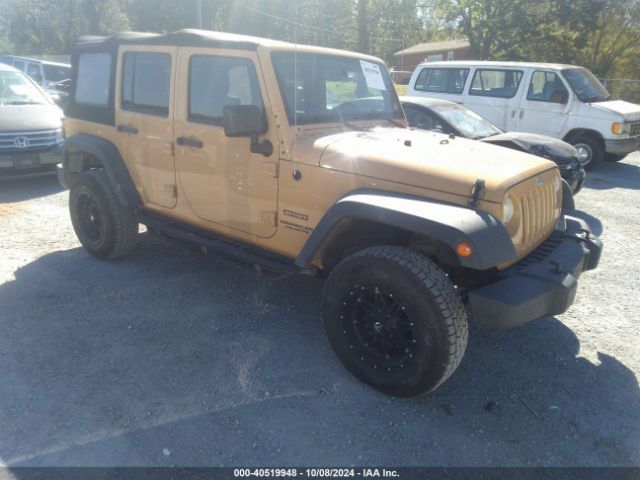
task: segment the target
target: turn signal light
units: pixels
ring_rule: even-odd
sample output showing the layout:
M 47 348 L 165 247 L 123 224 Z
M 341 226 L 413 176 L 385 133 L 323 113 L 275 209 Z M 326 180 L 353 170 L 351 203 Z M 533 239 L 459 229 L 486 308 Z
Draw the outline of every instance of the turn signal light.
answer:
M 472 255 L 473 251 L 473 250 L 470 244 L 465 242 L 460 242 L 456 247 L 456 252 L 459 256 L 464 257 L 468 257 Z
M 617 134 L 621 134 L 623 125 L 620 123 L 615 122 L 617 123 L 612 123 L 611 129 L 612 133 Z

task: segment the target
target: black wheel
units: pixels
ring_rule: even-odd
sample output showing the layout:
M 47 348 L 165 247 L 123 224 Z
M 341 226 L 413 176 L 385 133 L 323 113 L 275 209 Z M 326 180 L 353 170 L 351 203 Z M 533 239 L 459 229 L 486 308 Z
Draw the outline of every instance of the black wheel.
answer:
M 624 155 L 618 154 L 606 154 L 605 156 L 605 160 L 611 162 L 618 162 L 622 160 L 627 157 L 628 154 L 622 154 Z
M 69 198 L 70 215 L 74 230 L 80 242 L 87 252 L 100 259 L 113 259 L 127 256 L 133 251 L 138 230 L 138 226 L 132 210 L 122 206 L 118 200 L 108 179 L 102 170 L 90 170 L 79 174 L 72 185 Z
M 331 346 L 346 368 L 363 382 L 387 394 L 406 397 L 422 394 L 434 389 L 448 378 L 458 366 L 466 349 L 468 330 L 466 310 L 454 286 L 443 271 L 429 259 L 409 249 L 395 246 L 378 246 L 363 250 L 344 259 L 331 273 L 325 284 L 323 295 L 323 311 L 324 323 Z
M 591 171 L 598 167 L 598 166 L 604 158 L 604 149 L 600 141 L 588 135 L 581 135 L 570 139 L 569 142 L 577 149 L 579 161 L 585 169 Z

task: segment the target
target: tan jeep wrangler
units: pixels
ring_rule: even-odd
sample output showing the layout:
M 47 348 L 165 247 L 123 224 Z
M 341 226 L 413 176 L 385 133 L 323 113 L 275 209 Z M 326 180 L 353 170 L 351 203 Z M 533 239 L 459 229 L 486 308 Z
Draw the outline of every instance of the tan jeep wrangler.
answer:
M 442 134 L 409 129 L 388 72 L 381 60 L 360 54 L 222 33 L 187 30 L 164 35 L 130 33 L 79 39 L 73 54 L 73 89 L 66 112 L 66 155 L 58 173 L 62 184 L 70 189 L 70 217 L 79 240 L 89 253 L 101 259 L 115 259 L 132 253 L 140 223 L 161 235 L 195 242 L 211 250 L 278 272 L 295 272 L 325 277 L 322 310 L 330 344 L 347 369 L 367 384 L 392 395 L 409 396 L 431 391 L 451 375 L 461 361 L 468 339 L 468 316 L 483 325 L 508 327 L 567 310 L 575 298 L 578 275 L 597 266 L 602 245 L 583 222 L 566 214 L 574 202 L 554 163 L 523 153 Z

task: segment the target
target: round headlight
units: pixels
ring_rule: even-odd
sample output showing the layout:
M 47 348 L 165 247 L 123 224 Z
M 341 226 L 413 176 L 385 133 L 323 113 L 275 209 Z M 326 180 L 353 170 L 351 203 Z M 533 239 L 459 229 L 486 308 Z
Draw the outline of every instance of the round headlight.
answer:
M 505 196 L 503 203 L 503 213 L 502 217 L 503 223 L 507 223 L 513 218 L 514 210 L 514 206 L 512 201 L 509 196 Z

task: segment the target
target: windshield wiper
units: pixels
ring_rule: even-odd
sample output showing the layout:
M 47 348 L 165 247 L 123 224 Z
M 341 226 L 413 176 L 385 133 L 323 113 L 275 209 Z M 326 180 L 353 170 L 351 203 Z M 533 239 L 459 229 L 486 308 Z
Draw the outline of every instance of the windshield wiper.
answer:
M 37 102 L 33 101 L 14 101 L 5 103 L 7 105 L 44 105 L 44 103 Z

